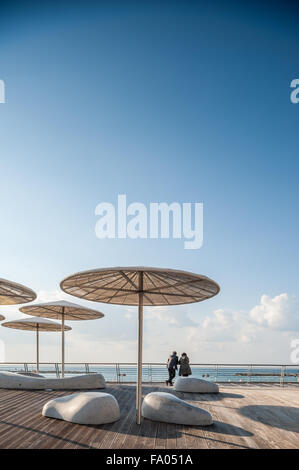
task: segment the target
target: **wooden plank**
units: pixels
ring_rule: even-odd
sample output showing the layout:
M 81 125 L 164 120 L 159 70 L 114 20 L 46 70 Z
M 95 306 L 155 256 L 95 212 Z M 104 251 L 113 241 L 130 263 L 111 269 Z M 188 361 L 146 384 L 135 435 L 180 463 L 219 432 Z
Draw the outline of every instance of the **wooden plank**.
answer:
M 110 389 L 109 393 L 112 393 L 118 401 L 120 409 L 120 420 L 109 425 L 107 425 L 106 431 L 101 441 L 100 448 L 115 448 L 114 445 L 117 435 L 123 433 L 123 427 L 125 424 L 125 417 L 130 411 L 133 407 L 132 399 L 135 395 L 135 387 L 124 387 L 115 389 Z
M 177 447 L 177 425 L 175 424 L 167 424 L 167 432 L 166 430 L 167 437 L 166 448 L 169 449 L 176 449 Z
M 141 449 L 145 448 L 149 449 L 153 449 L 155 448 L 155 444 L 157 432 L 157 423 L 143 418 L 141 425 L 141 429 L 138 438 L 135 443 L 134 448 L 137 449 Z
M 298 387 L 289 386 L 281 387 L 271 385 L 221 385 L 220 394 L 191 394 L 177 394 L 181 398 L 205 409 L 211 413 L 215 423 L 210 427 L 184 426 L 153 422 L 144 418 L 140 427 L 136 423 L 135 398 L 135 387 L 128 385 L 114 385 L 107 386 L 106 391 L 114 395 L 119 403 L 121 411 L 121 419 L 117 422 L 101 426 L 85 426 L 48 418 L 42 417 L 41 412 L 43 405 L 52 398 L 69 394 L 73 392 L 47 391 L 0 390 L 0 448 L 66 448 L 83 449 L 92 447 L 117 449 L 122 448 L 180 449 L 185 448 L 299 448 L 299 406 Z M 143 394 L 166 389 L 158 383 L 143 386 Z M 176 394 L 171 388 L 168 392 Z
M 123 411 L 121 411 L 122 414 L 121 419 L 122 423 L 120 423 L 120 432 L 117 433 L 112 443 L 111 448 L 118 449 L 123 447 L 127 436 L 131 431 L 132 425 L 136 418 L 136 413 L 135 392 L 135 386 L 131 387 L 126 404 Z M 132 396 L 135 399 L 132 402 Z M 143 427 L 143 421 L 141 425 Z
M 142 442 L 145 438 L 145 434 L 144 430 L 147 429 L 147 424 L 143 418 L 141 418 L 141 424 L 139 425 L 136 424 L 136 407 L 135 398 L 133 403 L 130 414 L 131 423 L 128 431 L 127 435 L 123 441 L 122 440 L 121 448 L 128 448 L 132 449 L 141 448 Z M 152 391 L 153 389 L 152 385 L 147 385 L 143 384 L 143 397 Z M 135 397 L 135 393 L 134 396 Z
M 241 419 L 248 424 L 254 435 L 252 438 L 257 448 L 291 448 L 296 447 L 296 441 L 298 440 L 298 436 L 292 436 L 290 432 L 284 429 L 288 427 L 288 419 L 284 412 L 285 407 L 277 406 L 275 398 L 271 392 L 264 388 L 259 390 L 258 397 L 259 397 L 258 404 L 256 398 L 256 393 L 253 394 L 251 390 L 248 390 L 246 394 L 246 401 L 243 406 L 239 407 L 235 419 Z M 287 405 L 286 398 L 286 394 L 281 395 L 285 395 L 283 403 Z
M 164 449 L 166 448 L 167 438 L 167 423 L 157 422 L 157 431 L 155 443 L 155 449 Z
M 196 395 L 197 402 L 202 408 L 211 413 L 213 420 L 213 426 L 201 427 L 201 438 L 204 439 L 205 444 L 208 449 L 223 448 L 234 448 L 239 449 L 252 447 L 244 440 L 245 436 L 250 436 L 249 432 L 241 426 L 237 425 L 236 420 L 231 421 L 227 416 L 227 408 L 230 409 L 236 406 L 238 403 L 233 403 L 226 407 L 227 399 L 222 393 L 218 394 L 210 394 Z M 195 437 L 197 434 L 196 429 L 191 431 Z M 194 442 L 195 446 L 196 448 L 196 442 Z
M 26 439 L 28 434 L 34 432 L 34 428 L 29 427 L 35 422 L 37 416 L 40 416 L 42 407 L 45 401 L 49 399 L 39 394 L 36 396 L 34 396 L 34 402 L 31 397 L 29 393 L 26 402 L 24 399 L 19 405 L 19 409 L 12 414 L 2 420 L 1 424 L 6 424 L 6 429 L 3 434 L 1 430 L 1 447 L 5 448 L 6 445 L 11 439 L 14 444 L 16 449 L 18 444 L 18 440 L 22 440 Z

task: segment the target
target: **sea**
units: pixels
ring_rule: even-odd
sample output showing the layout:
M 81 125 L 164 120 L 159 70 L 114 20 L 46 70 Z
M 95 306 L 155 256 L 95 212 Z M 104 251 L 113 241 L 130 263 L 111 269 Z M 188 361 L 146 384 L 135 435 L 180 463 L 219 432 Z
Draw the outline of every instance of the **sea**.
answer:
M 254 382 L 273 383 L 299 383 L 299 366 L 286 366 L 240 365 L 236 366 L 232 365 L 191 365 L 192 377 L 199 378 L 219 383 L 250 383 Z M 108 382 L 136 382 L 137 376 L 137 369 L 136 365 L 128 364 L 74 364 L 69 363 L 65 365 L 65 376 L 73 376 L 78 374 L 93 373 L 102 373 Z M 166 365 L 156 364 L 143 364 L 142 377 L 143 382 L 164 382 L 168 377 L 168 373 Z M 21 364 L 0 364 L 0 370 L 8 370 L 14 372 L 22 371 L 33 372 L 37 369 L 34 363 L 25 365 Z M 61 373 L 61 369 L 60 364 L 50 364 L 40 363 L 40 374 L 49 378 Z

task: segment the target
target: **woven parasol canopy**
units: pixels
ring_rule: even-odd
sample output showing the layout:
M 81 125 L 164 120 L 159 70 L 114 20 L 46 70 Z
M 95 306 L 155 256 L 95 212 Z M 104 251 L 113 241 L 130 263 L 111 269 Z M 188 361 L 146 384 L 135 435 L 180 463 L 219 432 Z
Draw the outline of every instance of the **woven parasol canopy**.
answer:
M 61 283 L 61 288 L 69 294 L 89 300 L 106 303 L 128 305 L 139 305 L 139 284 L 140 276 L 141 272 L 143 276 L 143 305 L 148 306 L 155 306 L 174 305 L 199 302 L 214 296 L 218 293 L 220 289 L 218 285 L 208 277 L 183 271 L 167 269 L 140 267 L 116 267 L 80 272 L 64 279 Z
M 10 305 L 26 303 L 35 300 L 37 294 L 32 290 L 20 284 L 10 281 L 4 279 L 0 279 L 0 305 Z
M 0 321 L 6 320 L 5 319 L 5 317 L 4 316 L 0 314 Z
M 31 318 L 21 319 L 5 322 L 1 325 L 8 328 L 24 330 L 31 331 L 36 331 L 36 372 L 39 373 L 39 332 L 42 331 L 46 332 L 61 331 L 61 324 L 43 318 L 35 317 L 29 317 Z M 64 331 L 68 331 L 71 330 L 71 327 L 64 325 Z
M 96 310 L 90 309 L 80 305 L 66 301 L 56 301 L 52 302 L 34 304 L 22 307 L 19 310 L 24 313 L 29 314 L 33 314 L 41 317 L 55 319 L 61 319 L 62 315 L 67 320 L 85 320 L 98 319 L 104 317 L 104 314 Z
M 85 271 L 74 274 L 61 281 L 60 285 L 63 291 L 74 296 L 97 302 L 124 305 L 135 305 L 139 307 L 138 348 L 137 389 L 136 394 L 137 424 L 141 423 L 142 376 L 142 345 L 143 323 L 143 306 L 163 306 L 185 304 L 203 301 L 217 295 L 220 289 L 217 283 L 205 276 L 183 271 L 150 267 L 117 267 Z
M 90 320 L 102 318 L 104 317 L 104 314 L 96 310 L 90 309 L 80 305 L 66 301 L 62 301 L 49 302 L 45 303 L 33 304 L 22 307 L 18 310 L 26 314 L 33 315 L 40 317 L 55 319 L 58 319 L 62 321 L 61 329 L 62 333 L 62 377 L 64 377 L 65 365 L 65 351 L 64 330 L 63 326 L 65 320 L 69 320 L 73 321 L 78 320 Z

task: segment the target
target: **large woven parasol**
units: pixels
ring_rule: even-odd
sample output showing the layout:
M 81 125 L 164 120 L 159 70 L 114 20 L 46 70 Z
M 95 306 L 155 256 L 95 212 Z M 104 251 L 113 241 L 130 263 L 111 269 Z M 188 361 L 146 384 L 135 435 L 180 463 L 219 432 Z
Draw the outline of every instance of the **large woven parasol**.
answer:
M 139 309 L 138 342 L 138 357 L 136 403 L 137 413 L 137 424 L 141 423 L 142 375 L 142 345 L 143 323 L 143 306 L 163 306 L 185 304 L 203 301 L 216 295 L 220 289 L 217 283 L 205 276 L 177 270 L 146 267 L 117 267 L 92 270 L 76 273 L 62 280 L 60 287 L 67 293 L 90 301 L 124 305 L 138 305 Z
M 41 331 L 46 332 L 61 331 L 61 324 L 42 318 L 36 317 L 31 317 L 29 318 L 16 320 L 2 323 L 2 326 L 9 328 L 24 330 L 31 331 L 36 331 L 36 372 L 39 373 L 39 332 Z M 71 327 L 64 325 L 64 331 L 68 331 L 71 330 Z
M 20 284 L 10 281 L 4 279 L 0 279 L 0 305 L 10 305 L 26 303 L 35 300 L 37 294 L 32 290 Z
M 6 320 L 5 319 L 5 317 L 4 316 L 0 314 L 0 321 Z
M 62 333 L 62 377 L 64 377 L 65 367 L 65 357 L 64 324 L 65 320 L 89 320 L 103 318 L 104 314 L 96 310 L 90 309 L 83 306 L 66 301 L 60 301 L 50 302 L 46 303 L 34 304 L 22 307 L 19 310 L 24 313 L 41 317 L 49 318 L 54 319 L 58 319 L 62 321 L 61 329 Z

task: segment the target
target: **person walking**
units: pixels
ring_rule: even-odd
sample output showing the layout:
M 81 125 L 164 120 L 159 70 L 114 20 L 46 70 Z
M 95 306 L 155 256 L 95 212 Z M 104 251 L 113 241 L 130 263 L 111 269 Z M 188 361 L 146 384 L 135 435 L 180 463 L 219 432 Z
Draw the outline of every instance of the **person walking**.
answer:
M 187 377 L 192 374 L 192 372 L 189 363 L 189 359 L 186 353 L 182 353 L 178 363 L 180 365 L 179 372 L 179 376 Z
M 173 380 L 176 374 L 177 367 L 178 363 L 178 357 L 176 351 L 175 351 L 169 356 L 168 360 L 167 365 L 168 370 L 169 378 L 170 379 L 166 380 L 166 385 L 174 386 L 173 385 Z

